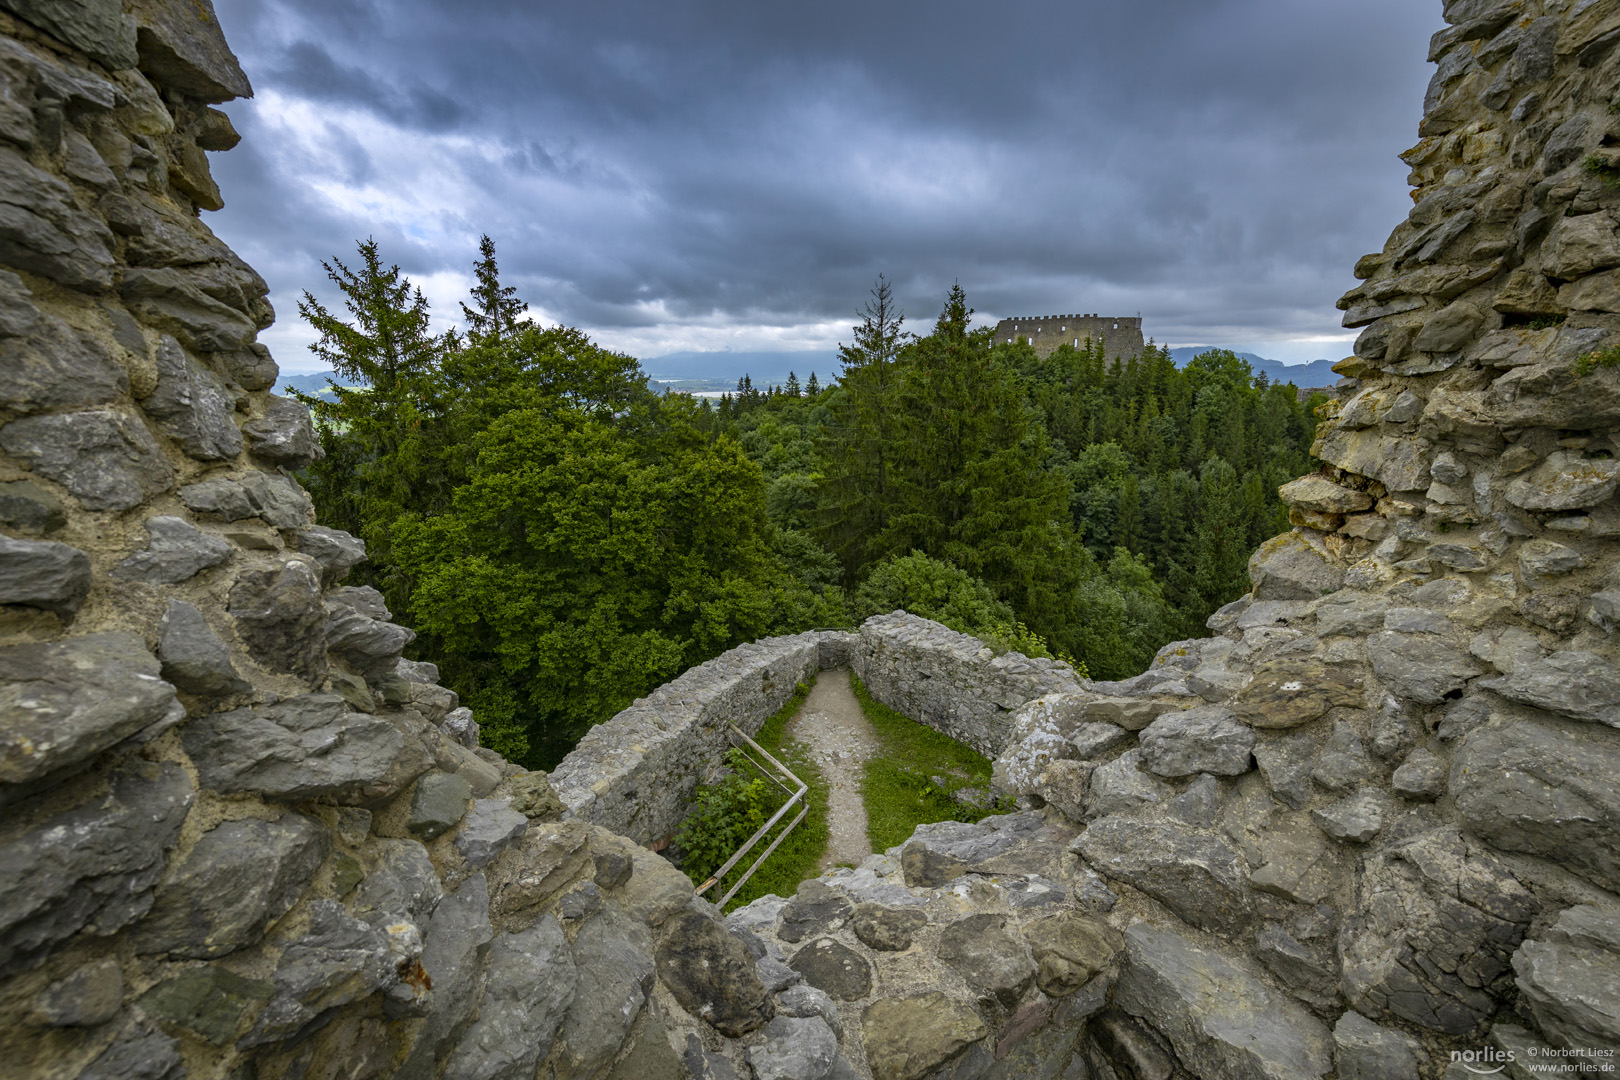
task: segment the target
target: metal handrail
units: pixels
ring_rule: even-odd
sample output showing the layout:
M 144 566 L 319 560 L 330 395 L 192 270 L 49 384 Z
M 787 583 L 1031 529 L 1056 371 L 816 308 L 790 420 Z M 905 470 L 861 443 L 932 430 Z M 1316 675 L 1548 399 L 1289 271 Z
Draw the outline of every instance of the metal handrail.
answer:
M 786 803 L 706 881 L 695 890 L 699 895 L 716 884 L 744 857 L 795 804 L 800 804 L 799 812 L 731 888 L 716 904 L 722 908 L 737 892 L 807 814 L 807 785 L 760 745 L 733 724 L 728 723 L 731 732 L 742 739 L 794 785 L 798 790 L 792 791 L 767 769 L 743 753 L 745 759 L 790 796 Z

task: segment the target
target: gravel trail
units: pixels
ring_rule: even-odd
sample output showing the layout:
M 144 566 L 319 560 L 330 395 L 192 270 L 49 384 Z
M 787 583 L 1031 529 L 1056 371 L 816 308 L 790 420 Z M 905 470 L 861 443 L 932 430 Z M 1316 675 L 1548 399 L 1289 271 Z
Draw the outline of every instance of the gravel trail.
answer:
M 811 756 L 829 784 L 829 844 L 817 870 L 824 871 L 840 864 L 856 865 L 871 853 L 867 830 L 867 816 L 861 792 L 864 763 L 879 751 L 875 736 L 852 690 L 847 668 L 823 671 L 813 689 L 786 730 L 786 735 L 808 746 Z

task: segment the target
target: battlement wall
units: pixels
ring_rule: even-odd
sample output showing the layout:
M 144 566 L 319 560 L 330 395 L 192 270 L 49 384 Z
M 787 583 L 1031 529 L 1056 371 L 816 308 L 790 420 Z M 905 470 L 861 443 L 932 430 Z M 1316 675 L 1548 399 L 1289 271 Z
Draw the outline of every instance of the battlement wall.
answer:
M 1003 319 L 996 326 L 992 339 L 998 344 L 1024 339 L 1028 341 L 1042 357 L 1049 356 L 1065 343 L 1077 348 L 1088 340 L 1102 342 L 1107 359 L 1140 355 L 1146 345 L 1140 316 L 1122 317 L 1108 317 L 1095 314 L 1064 314 L 1040 316 L 1016 316 Z

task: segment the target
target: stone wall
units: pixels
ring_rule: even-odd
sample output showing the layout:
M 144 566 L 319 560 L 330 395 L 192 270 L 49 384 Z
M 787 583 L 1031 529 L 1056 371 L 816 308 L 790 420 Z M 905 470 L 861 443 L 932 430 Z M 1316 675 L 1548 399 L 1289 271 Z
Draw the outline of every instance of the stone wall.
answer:
M 1106 359 L 1138 357 L 1146 347 L 1140 316 L 1122 317 L 1106 317 L 1094 314 L 1070 315 L 1024 316 L 1001 319 L 994 329 L 992 337 L 995 343 L 1011 342 L 1021 339 L 1027 340 L 1039 356 L 1048 356 L 1063 344 L 1083 344 L 1088 340 L 1102 344 Z
M 685 673 L 589 731 L 549 776 L 569 815 L 647 844 L 671 837 L 690 811 L 696 784 L 714 781 L 729 742 L 728 723 L 751 735 L 790 698 L 798 684 L 808 681 L 822 667 L 848 665 L 852 635 L 835 630 L 767 639 L 735 648 Z
M 1253 592 L 1210 619 L 1217 637 L 1169 645 L 1142 676 L 1031 702 L 1012 719 L 1013 741 L 996 765 L 1000 785 L 1083 828 L 1072 850 L 1121 897 L 1108 919 L 1130 939 L 1110 1008 L 1142 1026 L 1166 1061 L 1194 1076 L 1322 1076 L 1395 1077 L 1468 1076 L 1453 1054 L 1515 1055 L 1521 1076 L 1535 1047 L 1620 1047 L 1620 621 L 1620 188 L 1620 5 L 1610 0 L 1448 0 L 1417 144 L 1401 156 L 1412 166 L 1413 208 L 1382 249 L 1356 264 L 1360 284 L 1341 300 L 1346 326 L 1363 328 L 1314 445 L 1324 469 L 1282 487 L 1295 529 L 1262 545 L 1250 563 Z M 1276 991 L 1305 1011 L 1292 1049 L 1236 1016 Z M 1096 1029 L 1086 1037 L 1118 1069 L 1133 1053 Z M 1158 969 L 1130 974 L 1139 954 Z
M 853 667 L 874 699 L 995 759 L 1008 744 L 1012 712 L 1032 699 L 1051 693 L 1079 690 L 1081 684 L 1067 665 L 1010 653 L 998 656 L 981 641 L 905 612 L 869 618 L 861 627 Z
M 221 203 L 205 156 L 235 143 L 228 119 L 207 106 L 250 91 L 206 4 L 193 0 L 0 0 L 0 926 L 0 1055 L 7 1074 L 67 1079 L 728 1078 L 1460 1078 L 1453 1054 L 1620 1045 L 1620 510 L 1620 351 L 1620 4 L 1613 0 L 1450 0 L 1413 165 L 1414 207 L 1344 301 L 1347 325 L 1365 327 L 1315 450 L 1326 468 L 1283 488 L 1296 527 L 1254 554 L 1251 594 L 1212 617 L 1213 638 L 1172 644 L 1137 678 L 1083 687 L 1058 666 L 1004 656 L 908 615 L 872 619 L 859 635 L 800 636 L 743 648 L 648 697 L 618 728 L 582 745 L 581 769 L 558 770 L 574 821 L 547 781 L 476 748 L 476 726 L 370 591 L 340 585 L 364 552 L 355 538 L 316 526 L 291 470 L 317 451 L 305 413 L 270 394 L 276 366 L 253 338 L 272 319 L 263 282 L 212 235 L 198 213 Z M 1026 809 L 981 823 L 925 826 L 904 846 L 721 921 L 669 864 L 588 816 L 643 834 L 679 800 L 640 793 L 697 764 L 721 717 L 761 721 L 811 669 L 847 661 L 887 703 L 997 756 L 997 779 Z
M 311 1080 L 317 1078 L 669 1077 L 684 1071 L 677 1049 L 758 1029 L 773 1010 L 748 953 L 671 865 L 624 837 L 562 815 L 548 782 L 478 748 L 477 722 L 427 665 L 401 659 L 413 632 L 392 622 L 376 591 L 340 585 L 366 553 L 358 539 L 314 524 L 309 500 L 291 474 L 319 452 L 306 410 L 271 393 L 278 369 L 255 335 L 273 320 L 264 281 L 212 234 L 199 213 L 222 205 L 206 157 L 238 141 L 227 116 L 209 106 L 251 92 L 206 0 L 0 0 L 0 1017 L 0 1075 L 43 1080 Z M 731 693 L 738 708 L 769 708 L 818 657 L 813 638 L 769 669 L 781 684 Z

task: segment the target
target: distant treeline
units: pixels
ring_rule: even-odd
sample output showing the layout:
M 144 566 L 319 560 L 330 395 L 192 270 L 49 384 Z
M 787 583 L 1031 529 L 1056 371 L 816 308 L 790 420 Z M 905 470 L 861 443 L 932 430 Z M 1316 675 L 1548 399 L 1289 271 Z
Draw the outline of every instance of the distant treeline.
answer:
M 1230 352 L 1209 352 L 1179 371 L 1161 348 L 1134 360 L 1106 362 L 1097 349 L 1064 347 L 1043 361 L 1027 345 L 991 345 L 988 328 L 973 329 L 963 290 L 954 287 L 930 333 L 910 336 L 881 277 L 833 381 L 756 389 L 747 378 L 718 402 L 653 392 L 635 359 L 599 348 L 577 329 L 537 326 L 499 274 L 493 244 L 485 237 L 461 332 L 432 333 L 426 299 L 366 241 L 354 268 L 335 260 L 325 268 L 346 299 L 347 314 L 333 314 L 306 292 L 300 311 L 321 336 L 311 349 L 353 388 L 301 396 L 316 413 L 326 454 L 303 475 L 322 522 L 363 536 L 372 557 L 353 580 L 374 585 L 419 634 L 413 655 L 433 662 L 478 715 L 489 745 L 534 767 L 551 767 L 587 729 L 686 668 L 747 640 L 815 627 L 852 626 L 867 615 L 903 607 L 1010 649 L 1069 658 L 1100 679 L 1134 674 L 1164 642 L 1199 632 L 1210 611 L 1246 591 L 1244 566 L 1254 544 L 1287 526 L 1275 488 L 1308 469 L 1314 405 L 1259 377 Z

